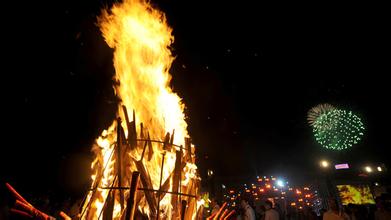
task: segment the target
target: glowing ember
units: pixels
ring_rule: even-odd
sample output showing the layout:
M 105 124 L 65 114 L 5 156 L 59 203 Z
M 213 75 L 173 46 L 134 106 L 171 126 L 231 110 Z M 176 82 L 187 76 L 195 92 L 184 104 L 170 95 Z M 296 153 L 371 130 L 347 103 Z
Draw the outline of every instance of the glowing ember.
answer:
M 148 181 L 142 182 L 144 188 L 151 188 L 158 190 L 164 183 L 168 183 L 167 191 L 179 191 L 186 194 L 197 194 L 199 179 L 193 155 L 194 147 L 190 146 L 183 151 L 180 179 L 180 184 L 177 189 L 173 189 L 173 179 L 177 152 L 181 146 L 186 147 L 185 138 L 188 137 L 187 125 L 183 111 L 184 105 L 178 95 L 172 92 L 169 86 L 171 77 L 168 71 L 174 59 L 169 48 L 173 41 L 172 30 L 167 24 L 163 14 L 144 1 L 140 0 L 126 0 L 122 3 L 115 4 L 110 10 L 104 10 L 98 20 L 99 26 L 108 45 L 114 49 L 115 80 L 119 83 L 114 88 L 121 101 L 117 115 L 122 120 L 119 127 L 116 120 L 108 129 L 103 131 L 92 150 L 97 155 L 91 166 L 92 170 L 92 188 L 85 201 L 81 215 L 82 219 L 101 219 L 103 211 L 110 201 L 108 198 L 113 197 L 113 219 L 120 219 L 126 208 L 126 203 L 122 202 L 128 195 L 128 190 L 112 190 L 108 189 L 116 186 L 129 187 L 130 178 L 133 171 L 140 171 L 140 167 L 144 167 L 150 180 L 151 186 L 146 185 Z M 150 193 L 152 200 L 147 200 L 147 192 L 143 192 L 138 201 L 138 211 L 150 217 L 156 215 L 156 205 L 159 201 L 157 194 Z M 159 216 L 166 219 L 170 219 L 177 215 L 179 209 L 173 210 L 171 193 L 164 193 L 160 199 Z M 197 209 L 201 206 L 201 202 L 192 198 L 187 200 L 188 204 L 186 219 L 195 218 Z M 136 124 L 127 123 L 126 117 L 121 106 L 136 110 L 133 121 L 137 120 L 143 123 L 143 129 Z M 146 147 L 148 137 L 161 141 L 165 141 L 166 132 L 171 132 L 167 139 L 172 140 L 175 147 L 167 148 L 161 143 L 149 142 L 151 147 Z M 130 137 L 132 127 L 138 137 Z M 161 180 L 161 167 L 164 160 L 164 167 Z M 123 145 L 122 150 L 117 150 L 117 145 Z M 127 115 L 133 115 L 130 110 Z M 119 136 L 122 132 L 125 137 Z M 132 147 L 132 139 L 135 143 Z

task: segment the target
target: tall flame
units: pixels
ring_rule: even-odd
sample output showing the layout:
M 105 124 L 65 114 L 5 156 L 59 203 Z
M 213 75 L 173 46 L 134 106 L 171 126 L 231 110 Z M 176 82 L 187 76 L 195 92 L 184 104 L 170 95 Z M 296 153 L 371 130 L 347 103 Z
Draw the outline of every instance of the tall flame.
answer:
M 121 102 L 117 113 L 118 117 L 124 118 L 121 105 L 125 105 L 129 109 L 135 109 L 137 120 L 143 123 L 151 137 L 161 140 L 167 131 L 175 131 L 174 145 L 185 145 L 184 140 L 188 135 L 184 112 L 184 105 L 178 95 L 174 93 L 169 86 L 171 78 L 169 70 L 174 59 L 169 48 L 174 39 L 171 34 L 172 30 L 167 24 L 164 14 L 154 8 L 143 0 L 124 0 L 124 2 L 115 4 L 110 10 L 104 10 L 98 19 L 98 23 L 106 42 L 114 51 L 115 80 L 118 82 L 115 86 L 116 95 L 120 98 Z M 82 215 L 82 219 L 98 219 L 101 215 L 106 200 L 109 194 L 107 187 L 113 186 L 116 180 L 116 174 L 114 150 L 117 138 L 116 123 L 114 122 L 109 128 L 103 131 L 101 136 L 97 140 L 93 150 L 97 156 L 91 167 L 93 171 L 92 180 L 92 188 L 95 192 L 91 191 L 87 197 L 83 209 L 88 214 Z M 153 148 L 154 155 L 150 161 L 143 160 L 143 164 L 151 177 L 153 188 L 158 189 L 160 185 L 162 156 L 163 149 L 161 145 L 154 143 Z M 162 177 L 163 182 L 169 179 L 174 169 L 176 156 L 175 152 L 167 151 L 164 157 L 164 169 Z M 186 187 L 189 183 L 189 179 L 197 179 L 195 163 L 188 162 L 183 170 L 182 183 L 180 187 Z M 167 193 L 160 202 L 162 210 L 167 218 L 171 218 L 171 194 Z M 151 214 L 146 199 L 142 197 L 137 208 L 147 215 Z M 122 215 L 119 201 L 116 195 L 113 215 L 115 219 L 119 219 Z M 139 160 L 141 153 L 139 148 L 129 152 L 128 160 Z M 122 126 L 127 136 L 127 128 L 126 121 L 122 120 Z M 138 170 L 132 161 L 129 166 L 131 171 Z M 188 154 L 192 152 L 184 152 Z
M 174 59 L 169 48 L 174 39 L 171 34 L 172 30 L 167 24 L 164 14 L 148 5 L 146 2 L 137 0 L 126 0 L 121 4 L 117 4 L 113 6 L 110 12 L 104 11 L 99 20 L 100 27 L 104 37 L 108 45 L 115 49 L 114 58 L 114 64 L 116 72 L 115 78 L 121 83 L 116 87 L 116 91 L 125 106 L 136 109 L 136 118 L 145 123 L 149 128 L 151 136 L 158 137 L 164 136 L 165 132 L 175 130 L 176 140 L 183 141 L 187 135 L 187 124 L 184 120 L 185 116 L 183 112 L 184 108 L 180 98 L 177 94 L 173 93 L 169 85 L 171 77 L 168 71 Z

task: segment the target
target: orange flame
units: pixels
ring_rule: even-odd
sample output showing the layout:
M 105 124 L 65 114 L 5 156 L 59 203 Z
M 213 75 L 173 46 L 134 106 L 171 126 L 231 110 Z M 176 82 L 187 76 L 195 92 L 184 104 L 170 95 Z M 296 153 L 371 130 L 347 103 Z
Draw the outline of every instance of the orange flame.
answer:
M 171 34 L 172 30 L 167 24 L 164 14 L 154 8 L 143 0 L 124 0 L 124 2 L 115 4 L 110 10 L 104 10 L 98 20 L 99 26 L 106 42 L 114 51 L 115 80 L 119 83 L 115 86 L 116 95 L 121 99 L 120 106 L 124 105 L 129 109 L 136 109 L 136 119 L 144 123 L 144 133 L 146 129 L 152 138 L 162 140 L 166 132 L 175 130 L 174 144 L 184 146 L 184 140 L 188 135 L 184 112 L 185 107 L 180 97 L 169 87 L 171 76 L 168 72 L 174 59 L 169 48 L 174 39 Z M 103 131 L 101 136 L 97 140 L 93 150 L 97 157 L 91 165 L 93 171 L 92 178 L 92 188 L 96 189 L 95 194 L 92 190 L 88 195 L 86 201 L 91 201 L 91 205 L 85 202 L 83 209 L 87 213 L 81 218 L 86 219 L 98 219 L 110 191 L 104 188 L 114 186 L 116 173 L 115 164 L 114 148 L 117 138 L 116 125 L 114 121 L 109 128 Z M 160 182 L 160 170 L 163 157 L 163 150 L 161 144 L 153 144 L 153 155 L 151 161 L 143 160 L 143 164 L 151 178 L 153 188 L 158 190 Z M 169 178 L 175 167 L 176 153 L 171 151 L 166 151 L 164 158 L 163 183 Z M 192 162 L 187 162 L 183 170 L 185 174 L 182 176 L 181 187 L 186 187 L 192 181 L 198 178 L 196 165 Z M 166 218 L 171 218 L 171 194 L 167 193 L 160 202 L 160 210 Z M 119 199 L 116 194 L 113 215 L 113 219 L 120 219 L 123 211 L 120 206 Z M 143 214 L 151 215 L 147 200 L 143 197 L 138 204 L 138 208 Z M 127 160 L 132 161 L 140 159 L 142 149 L 134 149 L 128 155 Z M 134 163 L 130 161 L 130 172 L 137 170 Z M 118 109 L 118 117 L 125 118 L 121 108 Z M 127 134 L 126 120 L 122 120 L 122 126 Z M 170 181 L 169 192 L 173 189 Z M 185 155 L 193 153 L 185 151 Z M 199 207 L 199 203 L 194 203 L 195 206 Z M 140 129 L 136 132 L 140 134 Z

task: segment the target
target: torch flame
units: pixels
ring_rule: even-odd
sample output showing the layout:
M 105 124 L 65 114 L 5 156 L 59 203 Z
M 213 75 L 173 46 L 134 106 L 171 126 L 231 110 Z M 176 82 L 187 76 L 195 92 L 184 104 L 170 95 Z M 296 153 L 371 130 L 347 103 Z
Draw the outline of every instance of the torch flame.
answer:
M 110 10 L 103 10 L 102 14 L 98 19 L 98 24 L 106 42 L 114 51 L 115 79 L 117 83 L 114 87 L 116 94 L 121 100 L 117 114 L 119 118 L 125 118 L 121 106 L 125 106 L 129 109 L 135 109 L 135 115 L 138 121 L 142 122 L 151 137 L 162 140 L 167 131 L 175 131 L 175 137 L 174 144 L 178 146 L 184 146 L 184 141 L 188 134 L 184 111 L 185 106 L 178 95 L 174 93 L 170 87 L 171 76 L 168 72 L 174 59 L 169 48 L 173 41 L 172 30 L 168 25 L 164 14 L 154 8 L 143 0 L 124 0 L 124 3 L 115 3 Z M 108 188 L 116 182 L 114 147 L 117 139 L 116 121 L 108 129 L 103 131 L 93 148 L 96 157 L 91 166 L 93 172 L 92 177 L 92 190 L 88 195 L 82 211 L 88 214 L 81 215 L 83 219 L 97 219 L 102 218 L 101 213 L 109 194 Z M 163 150 L 161 145 L 153 144 L 153 155 L 151 160 L 142 160 L 143 164 L 148 172 L 154 189 L 160 189 L 161 167 L 163 159 Z M 181 187 L 185 189 L 195 188 L 189 181 L 197 179 L 196 166 L 194 162 L 187 162 L 183 171 Z M 170 178 L 175 166 L 176 154 L 169 149 L 164 155 L 164 166 L 162 178 L 163 182 Z M 171 194 L 167 193 L 161 200 L 159 213 L 163 213 L 166 218 L 171 219 Z M 138 209 L 143 213 L 149 216 L 151 211 L 144 196 L 138 203 Z M 113 208 L 113 219 L 120 219 L 122 214 L 118 196 L 115 196 L 115 204 Z M 129 152 L 127 160 L 132 161 L 141 159 L 140 149 L 135 149 Z M 128 134 L 126 120 L 121 121 L 126 136 Z M 130 162 L 130 172 L 137 170 L 134 162 Z M 170 184 L 169 190 L 172 191 L 172 181 L 168 180 Z M 201 204 L 193 203 L 198 208 Z M 192 154 L 185 151 L 184 154 Z

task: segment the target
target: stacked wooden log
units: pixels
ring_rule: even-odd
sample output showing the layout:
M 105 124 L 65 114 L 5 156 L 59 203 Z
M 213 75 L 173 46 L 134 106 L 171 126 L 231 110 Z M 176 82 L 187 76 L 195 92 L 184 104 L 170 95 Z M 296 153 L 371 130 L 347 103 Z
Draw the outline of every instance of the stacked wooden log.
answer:
M 126 107 L 122 106 L 126 126 L 127 134 L 125 135 L 124 129 L 121 124 L 121 118 L 117 118 L 117 140 L 111 157 L 115 158 L 115 169 L 116 177 L 113 181 L 108 195 L 105 199 L 104 210 L 102 210 L 104 219 L 112 218 L 114 198 L 119 198 L 119 202 L 121 206 L 122 219 L 142 219 L 142 215 L 138 208 L 138 203 L 144 198 L 149 207 L 150 213 L 149 218 L 162 219 L 191 219 L 198 213 L 196 196 L 199 192 L 200 183 L 199 179 L 195 178 L 190 179 L 186 186 L 181 183 L 185 178 L 184 169 L 188 163 L 195 164 L 194 148 L 191 147 L 191 140 L 187 137 L 184 147 L 174 145 L 174 130 L 171 134 L 167 132 L 162 142 L 160 141 L 151 140 L 149 133 L 141 122 L 139 132 L 137 135 L 135 115 L 133 111 L 133 121 L 130 121 Z M 152 182 L 150 173 L 144 164 L 160 153 L 163 161 L 165 153 L 158 152 L 154 152 L 153 148 L 153 144 L 160 144 L 163 152 L 168 152 L 175 153 L 175 166 L 168 178 L 160 182 L 159 188 L 154 188 Z M 94 207 L 91 207 L 91 202 L 98 196 L 97 189 L 103 175 L 101 171 L 96 174 L 97 182 L 85 202 L 81 215 L 91 220 L 93 215 L 89 212 L 94 212 Z M 169 216 L 160 213 L 159 207 L 160 202 L 167 193 L 171 194 L 171 202 L 172 210 Z M 142 152 L 140 158 L 135 158 L 129 157 L 130 152 L 135 151 Z M 102 164 L 95 164 L 95 166 L 107 166 Z M 87 214 L 82 213 L 88 208 Z

